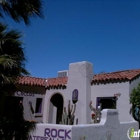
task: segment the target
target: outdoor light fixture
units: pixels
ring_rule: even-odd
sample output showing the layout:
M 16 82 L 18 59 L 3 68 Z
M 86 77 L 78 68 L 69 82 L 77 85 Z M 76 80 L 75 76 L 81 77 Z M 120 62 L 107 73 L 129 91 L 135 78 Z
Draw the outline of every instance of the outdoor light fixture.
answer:
M 78 100 L 78 90 L 76 89 L 74 89 L 72 93 L 72 101 L 74 105 Z

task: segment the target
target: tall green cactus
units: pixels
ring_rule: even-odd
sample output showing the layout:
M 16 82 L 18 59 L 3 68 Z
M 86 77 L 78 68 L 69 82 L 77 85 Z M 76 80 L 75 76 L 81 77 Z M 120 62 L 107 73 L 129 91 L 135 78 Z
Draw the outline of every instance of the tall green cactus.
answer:
M 70 100 L 69 99 L 68 107 L 68 111 L 66 111 L 66 107 L 64 107 L 64 111 L 62 115 L 62 124 L 71 125 L 75 124 L 74 123 L 74 121 L 75 115 L 74 115 L 76 108 L 76 104 L 72 105 L 71 104 Z

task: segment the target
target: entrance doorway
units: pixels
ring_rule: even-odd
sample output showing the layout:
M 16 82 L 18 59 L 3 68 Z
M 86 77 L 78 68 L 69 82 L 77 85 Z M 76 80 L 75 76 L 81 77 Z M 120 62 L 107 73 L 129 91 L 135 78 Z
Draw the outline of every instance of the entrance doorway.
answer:
M 49 116 L 49 123 L 58 124 L 62 121 L 61 118 L 62 120 L 63 106 L 63 98 L 61 94 L 57 93 L 53 95 L 50 100 Z

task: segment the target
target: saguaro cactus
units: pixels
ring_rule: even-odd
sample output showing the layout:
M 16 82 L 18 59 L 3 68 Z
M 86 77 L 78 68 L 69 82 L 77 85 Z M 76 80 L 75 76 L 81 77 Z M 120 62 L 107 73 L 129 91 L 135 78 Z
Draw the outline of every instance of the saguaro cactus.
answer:
M 68 107 L 68 111 L 66 111 L 66 107 L 64 107 L 64 111 L 62 115 L 62 124 L 71 125 L 75 124 L 74 123 L 74 119 L 75 115 L 74 115 L 76 108 L 76 104 L 72 105 L 71 104 L 69 99 Z
M 94 123 L 96 123 L 100 122 L 101 116 L 101 104 L 96 110 L 92 105 L 92 100 L 89 104 L 90 109 L 95 113 L 94 119 Z M 93 118 L 92 117 L 92 119 L 93 119 Z

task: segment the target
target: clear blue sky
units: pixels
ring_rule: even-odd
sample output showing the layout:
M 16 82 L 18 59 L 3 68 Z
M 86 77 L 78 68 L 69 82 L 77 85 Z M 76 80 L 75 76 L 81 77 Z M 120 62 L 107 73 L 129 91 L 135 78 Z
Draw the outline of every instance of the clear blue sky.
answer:
M 70 62 L 87 61 L 93 63 L 94 73 L 99 73 L 103 71 L 108 72 L 130 69 L 135 69 L 140 68 L 140 0 L 44 0 L 43 8 L 45 19 L 41 19 L 37 18 L 31 20 L 31 26 L 27 27 L 22 23 L 21 24 L 15 23 L 10 19 L 7 18 L 5 21 L 9 24 L 11 28 L 15 28 L 21 30 L 24 34 L 24 39 L 26 54 L 28 61 L 26 68 L 30 71 L 32 76 L 39 77 L 56 77 L 59 70 L 67 70 Z

